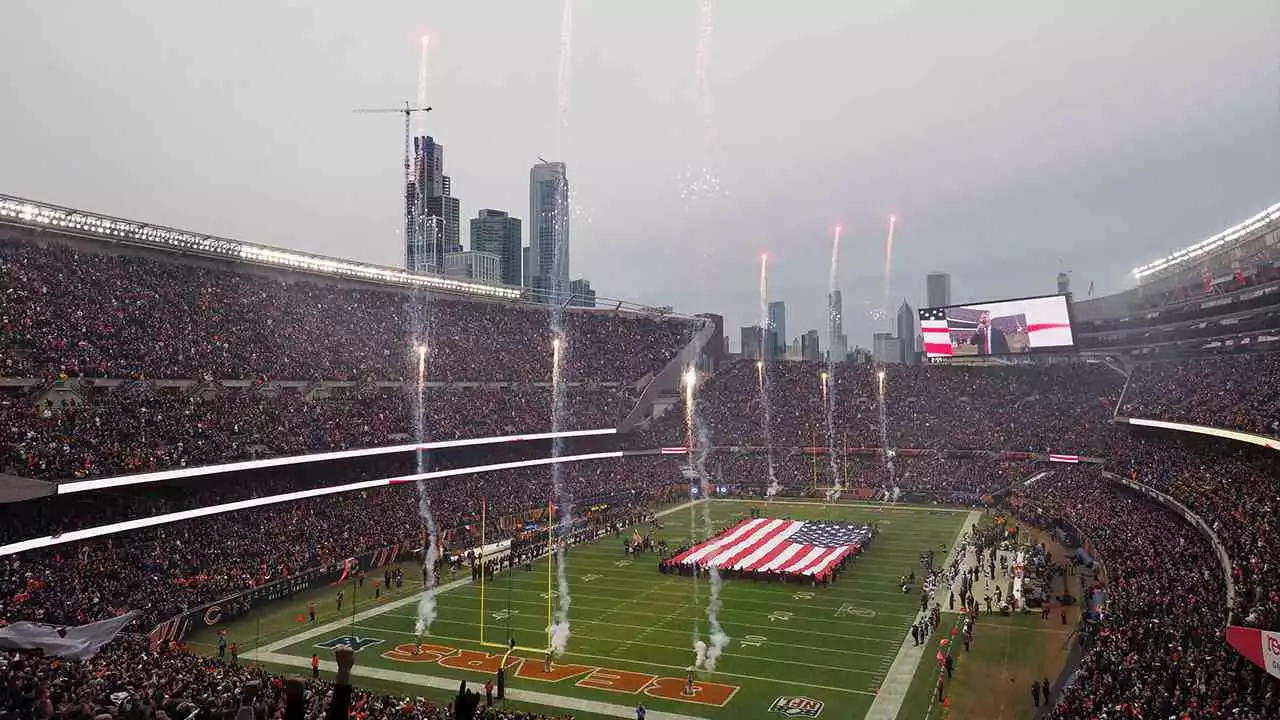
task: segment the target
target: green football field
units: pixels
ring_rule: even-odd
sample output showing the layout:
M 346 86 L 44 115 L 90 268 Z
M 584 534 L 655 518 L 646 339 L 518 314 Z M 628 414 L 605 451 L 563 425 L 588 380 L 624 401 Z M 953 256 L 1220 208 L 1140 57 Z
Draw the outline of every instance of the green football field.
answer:
M 577 718 L 635 717 L 634 706 L 643 701 L 652 718 L 863 717 L 901 645 L 918 606 L 918 595 L 899 592 L 897 578 L 918 567 L 919 552 L 953 545 L 967 514 L 944 509 L 777 503 L 761 508 L 763 516 L 880 523 L 880 535 L 831 587 L 725 579 L 720 620 L 732 640 L 713 673 L 696 673 L 697 691 L 692 698 L 684 696 L 696 622 L 706 637 L 707 580 L 659 574 L 657 553 L 627 558 L 620 539 L 609 537 L 570 549 L 567 564 L 572 600 L 569 651 L 547 673 L 542 652 L 518 649 L 507 658 L 507 703 L 512 707 L 573 714 Z M 529 648 L 546 647 L 548 569 L 545 561 L 498 577 L 485 585 L 483 638 L 493 645 L 481 646 L 481 588 L 467 574 L 442 578 L 436 618 L 420 652 L 413 647 L 418 585 L 387 593 L 376 603 L 368 581 L 351 608 L 351 586 L 342 613 L 335 608 L 334 587 L 315 592 L 319 616 L 314 625 L 302 620 L 308 595 L 281 601 L 224 628 L 240 646 L 242 659 L 295 673 L 307 671 L 312 653 L 319 653 L 327 677 L 334 645 L 347 644 L 358 648 L 355 674 L 358 685 L 447 702 L 463 678 L 478 690 L 502 663 L 508 637 Z M 666 528 L 655 532 L 674 548 L 689 539 L 689 509 L 678 509 L 661 517 Z M 744 517 L 752 506 L 745 502 L 715 501 L 710 508 L 718 530 Z M 211 633 L 193 639 L 207 649 Z M 406 567 L 406 579 L 417 579 L 416 568 Z

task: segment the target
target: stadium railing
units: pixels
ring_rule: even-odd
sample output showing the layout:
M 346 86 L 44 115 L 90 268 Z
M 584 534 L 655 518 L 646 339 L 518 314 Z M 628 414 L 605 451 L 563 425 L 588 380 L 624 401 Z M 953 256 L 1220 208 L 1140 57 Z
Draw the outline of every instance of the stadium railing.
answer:
M 1236 596 L 1230 558 L 1222 542 L 1205 521 L 1180 502 L 1169 495 L 1137 481 L 1103 470 L 1102 475 L 1112 481 L 1137 491 L 1158 502 L 1180 515 L 1198 529 L 1209 541 L 1218 557 L 1225 582 L 1227 598 L 1227 615 L 1223 626 L 1231 625 L 1231 613 L 1235 605 Z
M 695 364 L 703 348 L 716 331 L 713 321 L 703 319 L 700 327 L 693 337 L 662 370 L 652 378 L 641 393 L 634 408 L 623 420 L 619 429 L 626 431 L 650 418 L 656 398 L 679 390 L 681 379 L 688 368 Z
M 1144 418 L 1117 417 L 1113 418 L 1113 422 L 1139 427 L 1146 427 L 1190 433 L 1221 438 L 1261 446 L 1271 450 L 1280 451 L 1280 438 L 1211 426 Z

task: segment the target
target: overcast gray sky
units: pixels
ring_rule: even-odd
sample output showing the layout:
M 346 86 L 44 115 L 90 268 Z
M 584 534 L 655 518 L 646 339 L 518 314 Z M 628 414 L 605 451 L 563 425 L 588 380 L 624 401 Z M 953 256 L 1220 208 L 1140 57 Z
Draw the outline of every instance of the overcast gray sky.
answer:
M 1070 268 L 1079 296 L 1093 280 L 1100 294 L 1124 288 L 1130 268 L 1200 239 L 1280 199 L 1280 3 L 1270 0 L 946 0 L 716 0 L 708 65 L 711 141 L 699 118 L 695 77 L 701 0 L 575 0 L 566 133 L 556 130 L 561 0 L 195 2 L 191 0 L 7 0 L 0 12 L 0 192 L 248 240 L 388 264 L 401 262 L 401 127 L 398 117 L 352 114 L 352 107 L 392 105 L 415 94 L 419 37 L 430 34 L 430 131 L 446 148 L 446 167 L 466 218 L 489 206 L 527 216 L 528 170 L 539 154 L 566 160 L 577 198 L 571 266 L 606 295 L 723 314 L 735 346 L 738 326 L 757 318 L 758 253 L 770 252 L 770 296 L 788 301 L 790 335 L 822 327 L 832 226 L 845 226 L 841 281 L 851 342 L 868 346 L 874 324 L 867 312 L 881 303 L 884 238 L 889 213 L 899 216 L 890 296 L 920 304 L 926 271 L 950 270 L 956 301 L 1052 292 L 1057 271 Z M 705 163 L 721 181 L 722 195 L 682 199 L 680 178 Z

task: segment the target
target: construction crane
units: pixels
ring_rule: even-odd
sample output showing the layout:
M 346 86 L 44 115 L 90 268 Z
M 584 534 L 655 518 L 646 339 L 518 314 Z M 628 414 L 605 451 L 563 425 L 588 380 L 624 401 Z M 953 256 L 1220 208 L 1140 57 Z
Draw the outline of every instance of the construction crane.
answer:
M 413 178 L 411 172 L 411 122 L 413 115 L 420 113 L 427 113 L 433 109 L 429 106 L 411 106 L 409 101 L 404 101 L 404 106 L 400 108 L 363 108 L 353 109 L 354 113 L 399 113 L 404 115 L 404 154 L 403 165 L 405 188 L 405 198 L 407 203 L 409 198 L 410 188 Z M 406 248 L 412 244 L 413 223 L 413 210 L 406 206 L 405 238 Z

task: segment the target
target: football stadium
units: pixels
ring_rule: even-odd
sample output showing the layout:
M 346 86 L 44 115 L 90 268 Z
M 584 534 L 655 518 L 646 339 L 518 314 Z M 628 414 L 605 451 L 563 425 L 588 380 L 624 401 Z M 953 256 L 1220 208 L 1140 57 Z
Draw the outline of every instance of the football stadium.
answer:
M 297 212 L 298 235 L 261 242 L 185 229 L 109 211 L 153 202 L 106 192 L 101 206 L 71 207 L 22 193 L 0 195 L 0 720 L 201 720 L 208 718 L 407 720 L 735 720 L 748 717 L 900 720 L 1266 720 L 1280 717 L 1280 531 L 1280 204 L 1259 207 L 1176 238 L 1080 260 L 1125 276 L 1123 286 L 1100 293 L 1064 266 L 1027 285 L 1009 281 L 1028 261 L 1011 244 L 955 276 L 986 278 L 953 295 L 950 273 L 899 282 L 892 262 L 914 267 L 906 220 L 821 229 L 819 250 L 804 256 L 791 238 L 687 261 L 712 263 L 697 289 L 645 269 L 621 242 L 592 260 L 599 286 L 647 287 L 643 302 L 606 297 L 570 273 L 570 233 L 605 244 L 569 188 L 565 162 L 539 159 L 529 171 L 527 233 L 507 210 L 479 209 L 467 248 L 441 145 L 418 124 L 427 113 L 427 38 L 422 38 L 417 102 L 358 109 L 404 123 L 403 174 L 389 157 L 395 230 L 359 240 L 404 255 L 400 264 L 361 260 L 363 248 L 318 253 L 300 236 L 323 223 Z M 743 32 L 741 8 L 704 0 L 687 13 L 700 118 L 709 127 L 710 39 Z M 606 32 L 568 0 L 528 12 L 559 27 L 558 122 L 566 128 L 571 39 Z M 718 219 L 721 179 L 704 164 L 680 190 L 690 207 Z M 797 333 L 804 293 L 823 327 Z M 702 238 L 694 211 L 663 218 Z M 22 10 L 33 28 L 58 26 L 38 10 Z M 734 349 L 725 317 L 746 319 Z M 245 165 L 245 199 L 257 186 Z

